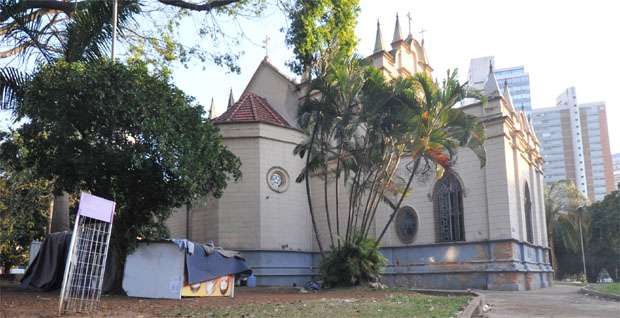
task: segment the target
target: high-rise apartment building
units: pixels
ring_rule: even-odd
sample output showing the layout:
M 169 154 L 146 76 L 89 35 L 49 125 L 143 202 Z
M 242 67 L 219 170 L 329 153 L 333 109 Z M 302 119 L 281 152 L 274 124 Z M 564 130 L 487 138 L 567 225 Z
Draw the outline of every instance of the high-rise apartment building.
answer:
M 471 60 L 468 81 L 473 87 L 477 87 L 477 83 L 484 83 L 488 77 L 490 67 L 492 67 L 496 79 L 501 89 L 507 86 L 512 99 L 513 105 L 519 110 L 525 111 L 529 115 L 531 111 L 531 107 L 530 84 L 529 75 L 525 70 L 524 66 L 520 66 L 497 69 L 495 67 L 494 56 L 488 56 L 486 57 L 476 58 Z
M 604 102 L 578 104 L 575 88 L 571 86 L 556 99 L 556 107 L 532 109 L 532 123 L 537 136 L 541 142 L 541 152 L 545 161 L 545 182 L 552 182 L 565 179 L 573 180 L 581 192 L 593 201 L 602 199 L 606 194 L 614 189 L 614 181 L 605 106 Z
M 614 185 L 618 190 L 620 187 L 620 153 L 617 153 L 612 155 L 613 167 L 614 181 Z

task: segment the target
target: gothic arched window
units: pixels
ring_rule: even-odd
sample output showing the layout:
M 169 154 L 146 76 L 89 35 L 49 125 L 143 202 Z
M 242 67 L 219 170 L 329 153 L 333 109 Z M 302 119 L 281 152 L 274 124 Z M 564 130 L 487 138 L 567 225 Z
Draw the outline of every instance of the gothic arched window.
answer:
M 444 175 L 436 184 L 433 191 L 434 201 L 434 208 L 437 222 L 437 237 L 439 242 L 460 241 L 465 241 L 463 205 L 463 193 L 461 185 L 456 176 L 450 172 L 446 171 Z
M 525 185 L 524 202 L 524 209 L 526 226 L 527 240 L 528 242 L 533 243 L 533 235 L 532 216 L 532 212 L 531 208 L 532 204 L 530 197 L 530 193 L 528 185 L 526 181 Z

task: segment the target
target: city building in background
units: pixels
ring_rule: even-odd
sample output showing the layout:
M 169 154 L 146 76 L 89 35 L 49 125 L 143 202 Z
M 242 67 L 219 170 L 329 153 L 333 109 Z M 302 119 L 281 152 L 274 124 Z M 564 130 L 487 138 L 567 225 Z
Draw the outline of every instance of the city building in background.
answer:
M 615 189 L 616 189 L 620 190 L 620 153 L 616 153 L 612 155 L 613 166 L 614 182 Z
M 555 107 L 533 109 L 531 117 L 535 132 L 541 143 L 541 150 L 544 160 L 545 182 L 553 182 L 566 179 L 574 181 L 580 191 L 592 201 L 600 200 L 608 193 L 614 190 L 614 179 L 607 124 L 606 107 L 604 102 L 586 103 L 578 104 L 575 88 L 571 87 L 558 96 Z
M 475 58 L 471 60 L 468 81 L 474 87 L 486 81 L 491 66 L 499 86 L 503 89 L 506 85 L 512 99 L 513 106 L 517 109 L 525 112 L 529 116 L 531 112 L 530 80 L 529 75 L 525 70 L 525 66 L 519 66 L 496 69 L 493 55 L 485 57 Z

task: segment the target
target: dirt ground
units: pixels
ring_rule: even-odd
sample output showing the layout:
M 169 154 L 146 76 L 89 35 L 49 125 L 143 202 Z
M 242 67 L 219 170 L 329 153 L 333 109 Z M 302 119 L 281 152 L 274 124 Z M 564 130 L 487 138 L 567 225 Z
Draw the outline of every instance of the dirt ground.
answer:
M 316 299 L 380 299 L 389 294 L 394 294 L 394 291 L 374 291 L 366 289 L 354 289 L 322 291 L 317 293 L 300 293 L 297 289 L 287 288 L 255 288 L 251 289 L 244 287 L 236 289 L 234 298 L 217 297 L 199 298 L 184 298 L 180 300 L 169 300 L 133 298 L 117 295 L 103 295 L 101 299 L 101 309 L 93 315 L 69 314 L 64 316 L 73 317 L 164 317 L 173 315 L 177 308 L 217 308 L 247 304 L 292 303 Z M 56 317 L 58 308 L 58 292 L 40 292 L 21 289 L 14 285 L 2 284 L 0 288 L 0 318 L 17 317 Z

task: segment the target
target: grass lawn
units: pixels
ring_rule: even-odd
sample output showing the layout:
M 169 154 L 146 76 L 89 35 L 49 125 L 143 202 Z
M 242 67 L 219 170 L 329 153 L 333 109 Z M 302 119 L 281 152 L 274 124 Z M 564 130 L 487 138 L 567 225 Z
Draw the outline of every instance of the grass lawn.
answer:
M 620 282 L 615 282 L 617 283 L 608 283 L 594 284 L 592 285 L 594 289 L 600 292 L 611 294 L 619 295 L 620 297 Z
M 456 313 L 464 309 L 471 297 L 465 296 L 436 296 L 402 292 L 382 295 L 376 298 L 327 298 L 303 300 L 299 300 L 292 302 L 279 302 L 276 296 L 273 303 L 259 304 L 252 303 L 220 308 L 194 308 L 178 307 L 166 314 L 178 317 L 241 317 L 247 318 L 272 317 L 285 317 L 289 318 L 304 317 L 404 317 L 454 317 Z

